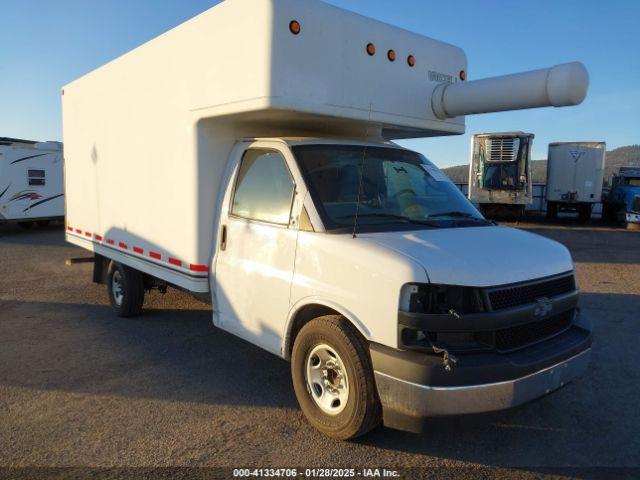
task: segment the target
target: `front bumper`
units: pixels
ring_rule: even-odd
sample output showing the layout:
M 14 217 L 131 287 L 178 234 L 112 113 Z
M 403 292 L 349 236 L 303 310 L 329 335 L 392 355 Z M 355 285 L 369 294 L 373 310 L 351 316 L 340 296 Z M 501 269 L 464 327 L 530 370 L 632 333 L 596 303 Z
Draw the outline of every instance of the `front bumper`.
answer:
M 437 387 L 417 384 L 398 379 L 380 372 L 374 372 L 379 394 L 387 401 L 385 407 L 389 407 L 400 413 L 411 416 L 420 417 L 478 413 L 506 409 L 526 403 L 560 388 L 585 371 L 588 365 L 591 349 L 587 349 L 567 360 L 523 377 L 511 380 L 486 384 L 452 387 Z
M 444 367 L 440 356 L 418 352 L 397 350 L 375 344 L 371 344 L 371 354 L 378 393 L 382 404 L 385 425 L 398 429 L 421 432 L 425 417 L 489 412 L 514 407 L 543 396 L 563 386 L 584 372 L 589 362 L 592 338 L 590 324 L 583 315 L 579 315 L 574 325 L 567 331 L 551 339 L 511 353 L 479 353 L 458 356 L 458 364 L 448 372 Z

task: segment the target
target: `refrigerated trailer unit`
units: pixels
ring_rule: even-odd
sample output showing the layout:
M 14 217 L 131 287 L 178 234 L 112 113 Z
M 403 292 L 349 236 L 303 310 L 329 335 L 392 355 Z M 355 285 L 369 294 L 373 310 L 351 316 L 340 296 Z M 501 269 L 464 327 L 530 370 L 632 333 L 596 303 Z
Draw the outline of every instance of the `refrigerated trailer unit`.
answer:
M 28 229 L 36 223 L 41 225 L 64 217 L 64 198 L 62 144 L 58 142 L 41 142 L 4 137 L 0 137 L 0 223 L 16 222 Z
M 106 284 L 112 306 L 120 316 L 140 315 L 146 291 L 174 286 L 210 300 L 215 325 L 291 361 L 294 389 L 304 414 L 316 428 L 335 438 L 352 438 L 380 424 L 417 430 L 426 416 L 488 411 L 518 405 L 562 386 L 585 369 L 592 337 L 588 321 L 576 308 L 578 293 L 571 256 L 563 245 L 523 231 L 499 227 L 485 220 L 438 168 L 420 154 L 398 147 L 391 139 L 463 134 L 465 114 L 535 107 L 578 105 L 586 95 L 589 80 L 584 66 L 576 63 L 485 80 L 466 81 L 466 57 L 462 49 L 312 0 L 229 0 L 64 87 L 63 106 L 67 201 L 66 240 L 95 253 L 94 280 Z
M 546 197 L 547 205 L 547 216 L 552 219 L 556 218 L 559 212 L 577 212 L 581 221 L 586 221 L 590 219 L 593 205 L 601 201 L 605 162 L 606 142 L 556 142 L 549 144 L 548 152 Z
M 534 135 L 522 132 L 506 132 L 478 134 L 472 136 L 472 148 L 469 172 L 469 184 L 468 197 L 471 202 L 478 205 L 481 212 L 489 216 L 514 215 L 518 217 L 524 213 L 526 206 L 532 204 L 532 181 L 530 155 Z

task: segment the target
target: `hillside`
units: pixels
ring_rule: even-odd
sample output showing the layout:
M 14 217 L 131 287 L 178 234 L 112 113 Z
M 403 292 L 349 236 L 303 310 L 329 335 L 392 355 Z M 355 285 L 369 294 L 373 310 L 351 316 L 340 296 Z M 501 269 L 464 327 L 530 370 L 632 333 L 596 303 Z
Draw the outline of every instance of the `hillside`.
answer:
M 637 164 L 640 165 L 640 145 L 630 145 L 607 151 L 605 167 L 605 182 L 607 182 L 611 175 L 617 172 L 620 166 L 625 165 Z M 468 179 L 469 166 L 466 164 L 443 169 L 444 173 L 455 183 L 467 183 Z M 532 163 L 532 174 L 534 183 L 545 183 L 546 179 L 546 159 L 544 160 L 534 160 Z

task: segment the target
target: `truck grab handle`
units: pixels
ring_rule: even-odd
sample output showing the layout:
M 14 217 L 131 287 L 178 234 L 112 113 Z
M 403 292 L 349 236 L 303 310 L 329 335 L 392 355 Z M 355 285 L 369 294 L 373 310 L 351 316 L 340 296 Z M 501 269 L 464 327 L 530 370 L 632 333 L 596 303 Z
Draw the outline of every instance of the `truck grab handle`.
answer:
M 431 107 L 436 117 L 442 120 L 464 115 L 551 106 L 560 107 L 580 104 L 586 96 L 589 84 L 589 77 L 585 66 L 579 62 L 571 62 L 549 68 L 453 84 L 440 84 L 434 89 L 431 100 Z

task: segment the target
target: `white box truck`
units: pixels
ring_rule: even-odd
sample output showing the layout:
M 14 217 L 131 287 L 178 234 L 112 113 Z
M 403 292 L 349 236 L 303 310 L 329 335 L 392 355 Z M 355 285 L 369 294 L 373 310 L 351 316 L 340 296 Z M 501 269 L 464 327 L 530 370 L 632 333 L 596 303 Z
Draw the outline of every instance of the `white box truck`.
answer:
M 30 228 L 35 225 L 46 225 L 53 220 L 63 220 L 64 214 L 63 158 L 61 143 L 51 141 L 43 142 L 5 137 L 0 137 L 0 223 L 17 223 L 24 228 Z
M 555 142 L 549 144 L 548 150 L 546 195 L 547 207 L 547 216 L 551 219 L 557 218 L 559 212 L 577 212 L 581 221 L 588 221 L 591 216 L 593 205 L 601 201 L 603 184 L 606 148 L 606 142 Z
M 469 172 L 469 184 L 468 197 L 471 202 L 478 205 L 479 210 L 486 216 L 514 216 L 519 217 L 524 214 L 526 206 L 532 203 L 531 149 L 534 135 L 522 132 L 474 134 L 471 140 L 471 158 Z
M 106 284 L 112 306 L 121 317 L 141 314 L 145 292 L 177 287 L 210 300 L 215 325 L 290 361 L 295 393 L 309 422 L 327 435 L 343 439 L 359 436 L 380 424 L 419 431 L 426 416 L 490 411 L 519 405 L 563 386 L 586 368 L 592 331 L 577 307 L 578 294 L 572 257 L 563 245 L 520 230 L 499 227 L 487 221 L 426 157 L 393 144 L 390 139 L 464 133 L 464 114 L 546 106 L 578 105 L 584 98 L 589 84 L 586 69 L 577 63 L 484 80 L 466 82 L 466 58 L 462 49 L 319 2 L 308 0 L 229 0 L 62 88 L 67 200 L 66 240 L 95 253 L 93 281 Z

